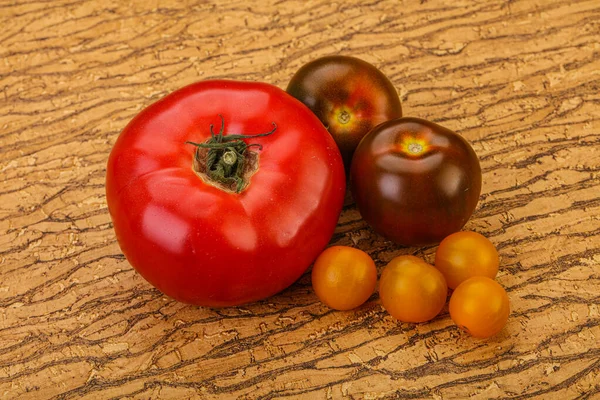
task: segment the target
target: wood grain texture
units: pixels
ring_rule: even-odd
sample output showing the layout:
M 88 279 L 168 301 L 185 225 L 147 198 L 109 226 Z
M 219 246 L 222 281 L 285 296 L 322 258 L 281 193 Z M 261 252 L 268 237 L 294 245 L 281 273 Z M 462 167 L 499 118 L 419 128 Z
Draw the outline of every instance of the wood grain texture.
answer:
M 39 399 L 155 398 L 246 399 L 529 398 L 600 399 L 600 4 L 597 0 L 319 1 L 161 1 L 1 0 L 0 13 L 0 398 Z M 328 54 L 354 55 L 375 64 L 391 79 L 401 96 L 405 115 L 427 118 L 459 132 L 472 143 L 482 162 L 484 187 L 478 209 L 466 228 L 485 234 L 501 253 L 500 283 L 509 291 L 513 313 L 504 331 L 493 339 L 475 340 L 458 331 L 445 309 L 431 324 L 398 324 L 382 309 L 376 293 L 365 306 L 351 312 L 333 312 L 317 301 L 307 273 L 287 291 L 267 300 L 243 307 L 216 310 L 186 306 L 165 298 L 133 271 L 118 248 L 105 202 L 104 186 L 106 158 L 121 129 L 138 111 L 173 90 L 200 79 L 219 78 L 268 81 L 284 88 L 292 74 L 307 61 Z M 417 254 L 432 262 L 436 247 L 402 249 L 373 234 L 350 202 L 345 207 L 332 243 L 356 246 L 373 255 L 379 270 L 397 254 Z

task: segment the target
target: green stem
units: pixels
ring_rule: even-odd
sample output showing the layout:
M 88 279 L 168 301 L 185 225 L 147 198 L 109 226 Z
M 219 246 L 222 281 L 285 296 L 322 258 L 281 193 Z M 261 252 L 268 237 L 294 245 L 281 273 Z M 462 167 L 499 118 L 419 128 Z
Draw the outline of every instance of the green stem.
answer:
M 200 148 L 205 148 L 209 149 L 204 162 L 206 173 L 210 179 L 227 187 L 235 186 L 235 190 L 238 194 L 248 185 L 243 176 L 246 163 L 246 152 L 249 147 L 256 146 L 262 149 L 261 144 L 248 144 L 243 140 L 254 138 L 267 136 L 273 134 L 278 126 L 273 122 L 273 129 L 269 132 L 251 135 L 239 134 L 234 134 L 224 135 L 224 120 L 223 116 L 219 114 L 221 121 L 221 129 L 217 135 L 214 132 L 212 123 L 210 127 L 211 138 L 203 143 L 185 142 L 197 146 L 196 155 L 196 161 L 203 162 L 198 156 Z
M 223 154 L 222 159 L 225 164 L 232 166 L 237 162 L 237 156 L 235 150 L 228 150 Z

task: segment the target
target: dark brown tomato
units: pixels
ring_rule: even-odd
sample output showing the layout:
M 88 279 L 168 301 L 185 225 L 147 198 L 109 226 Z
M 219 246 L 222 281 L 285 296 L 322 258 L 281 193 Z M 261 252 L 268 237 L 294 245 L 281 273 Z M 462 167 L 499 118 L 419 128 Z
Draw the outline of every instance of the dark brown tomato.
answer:
M 337 55 L 320 58 L 308 63 L 299 69 L 288 84 L 287 92 L 302 102 L 312 110 L 322 122 L 333 137 L 340 149 L 347 171 L 348 171 L 353 154 L 359 142 L 372 128 L 381 123 L 402 116 L 401 102 L 393 85 L 383 73 L 371 64 L 358 58 Z
M 398 244 L 412 246 L 437 243 L 450 234 L 460 230 L 471 216 L 477 204 L 481 189 L 481 169 L 475 152 L 465 139 L 450 130 L 431 122 L 416 118 L 400 118 L 379 125 L 366 136 L 356 150 L 352 164 L 350 177 L 353 197 L 362 216 L 375 231 Z

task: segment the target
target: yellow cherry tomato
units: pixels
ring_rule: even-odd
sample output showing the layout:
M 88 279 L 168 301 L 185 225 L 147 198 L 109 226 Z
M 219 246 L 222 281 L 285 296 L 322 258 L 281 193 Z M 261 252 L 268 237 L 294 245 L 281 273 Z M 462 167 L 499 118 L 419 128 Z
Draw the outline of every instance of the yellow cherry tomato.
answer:
M 449 309 L 450 315 L 455 324 L 471 335 L 478 338 L 487 338 L 493 336 L 502 330 L 508 319 L 510 312 L 509 298 L 502 286 L 495 281 L 487 277 L 478 276 L 470 278 L 460 284 L 452 294 L 449 304 Z
M 431 265 L 414 256 L 400 256 L 391 260 L 389 264 L 384 268 L 380 280 L 379 294 L 384 308 L 396 319 L 405 322 L 412 322 L 416 323 L 431 320 L 443 309 L 447 296 L 447 284 L 441 272 Z
M 377 280 L 377 270 L 373 260 L 368 254 L 361 250 L 345 246 L 332 246 L 324 251 L 317 259 L 314 264 L 311 277 L 314 291 L 320 300 L 329 307 L 338 310 L 348 310 L 356 308 L 365 302 L 373 294 Z
M 450 288 L 454 289 L 464 281 L 469 278 L 475 276 L 484 276 L 494 279 L 497 273 L 499 266 L 499 255 L 494 245 L 486 238 L 479 233 L 467 231 L 462 231 L 447 236 L 440 244 L 437 250 L 435 258 L 435 267 L 442 272 Z

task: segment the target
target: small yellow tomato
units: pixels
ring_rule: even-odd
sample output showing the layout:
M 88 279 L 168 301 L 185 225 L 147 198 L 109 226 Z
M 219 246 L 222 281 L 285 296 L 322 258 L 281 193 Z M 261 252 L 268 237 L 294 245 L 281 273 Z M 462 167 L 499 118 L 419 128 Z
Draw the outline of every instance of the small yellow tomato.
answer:
M 455 324 L 471 335 L 478 338 L 487 338 L 493 336 L 502 330 L 508 319 L 510 312 L 509 298 L 502 286 L 495 281 L 487 277 L 477 276 L 468 279 L 459 285 L 453 293 L 449 303 L 449 309 L 450 315 Z
M 414 256 L 400 256 L 391 260 L 382 273 L 380 281 L 379 294 L 384 308 L 395 318 L 401 321 L 418 323 L 430 320 L 436 316 L 442 309 L 446 301 L 448 288 L 444 277 L 435 267 Z
M 468 231 L 462 231 L 447 236 L 440 244 L 436 252 L 435 261 L 435 267 L 442 272 L 450 288 L 454 289 L 464 281 L 469 278 L 475 276 L 484 276 L 494 279 L 497 273 L 499 266 L 499 255 L 494 245 L 486 238 L 479 233 Z
M 325 250 L 317 259 L 314 264 L 311 277 L 314 291 L 320 300 L 329 307 L 338 310 L 348 310 L 356 308 L 365 302 L 374 291 L 377 280 L 377 270 L 373 260 L 368 254 L 361 250 L 345 246 L 332 246 Z

